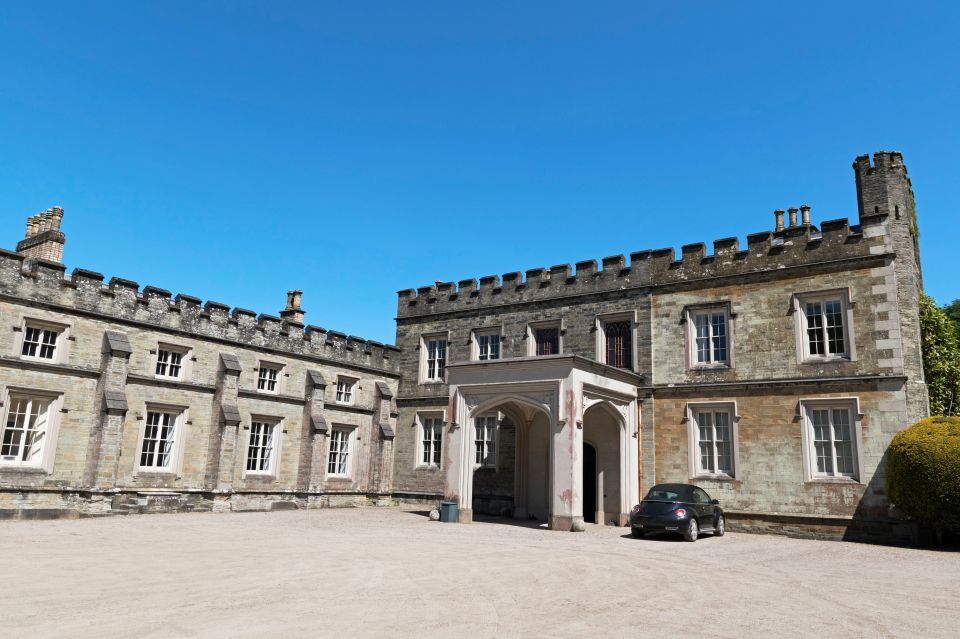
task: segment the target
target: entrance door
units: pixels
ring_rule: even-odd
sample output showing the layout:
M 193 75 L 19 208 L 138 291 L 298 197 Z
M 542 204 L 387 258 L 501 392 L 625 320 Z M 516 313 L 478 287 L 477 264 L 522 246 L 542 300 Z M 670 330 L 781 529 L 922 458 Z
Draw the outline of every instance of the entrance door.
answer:
M 591 444 L 584 443 L 583 448 L 583 514 L 585 522 L 596 523 L 597 503 L 597 453 L 595 448 Z

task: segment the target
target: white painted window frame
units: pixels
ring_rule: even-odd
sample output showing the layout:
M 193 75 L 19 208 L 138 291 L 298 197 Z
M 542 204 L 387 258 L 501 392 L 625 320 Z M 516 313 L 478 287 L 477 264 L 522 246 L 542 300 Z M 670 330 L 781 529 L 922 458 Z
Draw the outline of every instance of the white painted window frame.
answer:
M 474 469 L 497 469 L 498 465 L 500 450 L 500 441 L 501 423 L 503 419 L 503 414 L 495 411 L 482 414 L 473 418 L 473 430 L 471 444 L 471 458 Z M 493 454 L 486 456 L 484 460 L 480 463 L 476 463 L 477 451 L 478 420 L 492 418 L 494 418 L 494 423 L 492 439 L 484 439 L 485 442 L 492 441 L 493 445 Z
M 596 361 L 608 365 L 606 361 L 607 340 L 606 335 L 606 324 L 625 321 L 630 322 L 631 355 L 630 368 L 621 370 L 638 371 L 637 340 L 637 314 L 635 310 L 630 311 L 596 315 L 594 326 L 596 337 L 595 343 L 596 353 Z
M 247 435 L 245 444 L 244 465 L 244 476 L 258 476 L 277 477 L 283 438 L 283 419 L 275 416 L 251 415 L 250 423 L 246 431 Z M 249 469 L 251 440 L 254 434 L 254 427 L 258 424 L 262 424 L 272 426 L 272 438 L 269 462 L 266 470 Z
M 16 461 L 5 461 L 0 457 L 0 470 L 12 470 L 35 469 L 51 473 L 54 466 L 64 398 L 63 393 L 59 392 L 16 387 L 8 387 L 4 392 L 3 397 L 2 422 L 0 422 L 0 442 L 4 441 L 3 436 L 6 430 L 13 397 L 25 397 L 31 400 L 38 399 L 49 401 L 47 424 L 40 454 L 38 459 L 30 462 Z
M 799 400 L 798 406 L 801 434 L 804 481 L 808 483 L 861 483 L 863 464 L 863 451 L 862 420 L 864 416 L 860 411 L 860 399 L 855 397 L 804 398 Z M 810 414 L 811 409 L 832 409 L 835 408 L 845 408 L 849 410 L 852 418 L 851 422 L 854 472 L 850 475 L 840 474 L 835 471 L 833 474 L 822 474 L 817 471 L 816 462 L 816 453 L 813 430 L 813 423 Z M 836 459 L 834 459 L 834 467 L 836 470 Z
M 795 331 L 798 362 L 802 364 L 838 361 L 856 361 L 857 357 L 854 336 L 854 325 L 853 310 L 855 303 L 852 299 L 849 287 L 829 290 L 794 293 L 792 301 L 792 306 L 795 319 Z M 846 353 L 838 354 L 810 355 L 809 351 L 808 320 L 805 308 L 806 302 L 822 302 L 840 300 L 843 316 L 843 330 Z
M 688 425 L 688 471 L 690 479 L 720 479 L 733 480 L 737 479 L 740 466 L 739 453 L 739 437 L 738 426 L 740 418 L 736 400 L 720 400 L 705 402 L 690 402 L 686 404 L 686 421 Z M 716 412 L 727 412 L 730 416 L 731 459 L 732 469 L 730 473 L 722 472 L 710 472 L 701 468 L 700 449 L 700 434 L 696 414 L 705 411 Z M 713 452 L 716 456 L 716 446 Z
M 257 392 L 270 395 L 277 395 L 282 394 L 284 387 L 285 370 L 286 366 L 280 362 L 265 360 L 258 360 L 257 367 L 255 371 L 254 388 Z M 268 390 L 265 383 L 265 388 L 260 389 L 261 371 L 266 370 L 277 370 L 276 381 L 276 386 L 274 390 Z
M 188 407 L 156 403 L 146 403 L 140 421 L 134 465 L 136 473 L 176 475 L 178 476 L 182 473 L 183 454 L 185 442 L 188 437 L 189 411 Z M 176 415 L 174 430 L 174 442 L 169 467 L 149 466 L 141 466 L 144 440 L 148 423 L 148 415 L 151 412 L 166 413 Z
M 153 361 L 153 372 L 155 378 L 164 380 L 177 381 L 190 380 L 192 373 L 192 348 L 187 346 L 179 345 L 166 342 L 158 342 L 155 349 L 156 352 Z M 167 374 L 161 374 L 157 372 L 157 368 L 160 364 L 161 352 L 176 353 L 180 355 L 180 370 L 178 375 L 174 376 Z M 168 371 L 170 366 L 169 360 L 166 364 Z
M 356 396 L 359 385 L 359 379 L 355 377 L 344 375 L 338 375 L 336 386 L 334 390 L 334 403 L 338 405 L 345 405 L 349 406 L 356 404 Z M 341 385 L 345 388 L 341 391 Z M 346 395 L 346 399 L 342 398 Z
M 558 330 L 558 353 L 554 354 L 563 354 L 565 351 L 565 335 L 565 322 L 561 319 L 550 319 L 527 323 L 526 334 L 527 347 L 526 350 L 527 356 L 536 357 L 536 330 L 555 328 Z
M 499 326 L 474 328 L 471 332 L 471 361 L 496 361 L 504 358 L 504 338 L 502 326 Z M 499 338 L 498 351 L 498 356 L 494 358 L 481 359 L 480 344 L 480 337 L 496 336 Z
M 326 476 L 329 478 L 346 479 L 352 479 L 357 447 L 355 441 L 357 430 L 357 426 L 345 424 L 333 424 L 331 427 L 326 454 L 325 465 Z M 335 432 L 342 433 L 347 445 L 346 452 L 346 460 L 344 472 L 331 472 L 330 467 L 331 455 L 333 451 L 334 435 Z
M 717 303 L 700 304 L 687 306 L 684 311 L 687 369 L 734 369 L 734 357 L 735 317 L 729 302 L 715 302 Z M 727 359 L 723 361 L 714 361 L 713 334 L 712 321 L 710 325 L 710 362 L 699 362 L 697 340 L 696 317 L 700 315 L 712 315 L 718 313 L 723 313 L 726 330 L 726 349 Z
M 68 362 L 69 348 L 73 327 L 71 323 L 58 322 L 31 316 L 22 316 L 19 325 L 19 330 L 14 341 L 15 353 L 16 357 L 23 360 L 47 363 L 61 364 Z M 26 338 L 28 328 L 53 331 L 57 332 L 57 337 L 52 358 L 39 357 L 40 348 L 38 348 L 37 355 L 23 355 L 23 348 Z
M 419 381 L 420 384 L 441 384 L 445 383 L 446 377 L 446 367 L 450 362 L 450 346 L 449 331 L 443 331 L 439 332 L 427 333 L 421 335 L 419 352 L 420 350 Z M 429 369 L 428 360 L 429 354 L 428 343 L 434 340 L 442 340 L 445 342 L 444 361 L 444 370 L 442 375 L 439 376 L 435 366 L 435 373 L 434 377 L 428 377 Z
M 446 419 L 443 411 L 427 411 L 416 413 L 415 423 L 416 431 L 416 447 L 417 455 L 415 461 L 415 468 L 429 468 L 438 469 L 443 467 L 443 458 L 442 454 L 444 443 Z M 438 420 L 438 425 L 440 429 L 440 448 L 441 454 L 439 463 L 434 463 L 432 454 L 429 462 L 424 462 L 423 459 L 425 451 L 425 420 Z

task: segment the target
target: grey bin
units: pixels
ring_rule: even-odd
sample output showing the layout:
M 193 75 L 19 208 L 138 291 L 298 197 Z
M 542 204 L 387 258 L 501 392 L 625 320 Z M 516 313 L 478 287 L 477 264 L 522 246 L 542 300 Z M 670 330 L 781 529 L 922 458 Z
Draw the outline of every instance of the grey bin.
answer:
M 440 501 L 440 522 L 456 523 L 458 511 L 457 503 L 452 501 Z

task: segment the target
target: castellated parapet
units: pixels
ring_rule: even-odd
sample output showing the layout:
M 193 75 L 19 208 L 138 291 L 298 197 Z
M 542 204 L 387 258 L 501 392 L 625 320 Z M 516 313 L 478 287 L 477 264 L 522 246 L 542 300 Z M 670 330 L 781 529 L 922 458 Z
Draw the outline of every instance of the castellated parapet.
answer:
M 56 311 L 91 314 L 107 320 L 113 319 L 188 336 L 282 353 L 326 360 L 391 373 L 399 372 L 398 349 L 394 346 L 295 321 L 302 318 L 302 311 L 284 311 L 285 318 L 229 306 L 215 301 L 207 301 L 185 294 L 173 295 L 170 291 L 152 286 L 141 287 L 135 282 L 117 277 L 105 282 L 102 274 L 76 267 L 68 277 L 64 264 L 42 259 L 28 259 L 21 254 L 0 249 L 0 294 L 49 306 Z
M 518 272 L 482 277 L 458 282 L 438 282 L 434 285 L 399 291 L 398 318 L 423 315 L 630 289 L 681 288 L 755 274 L 780 274 L 789 269 L 800 269 L 816 263 L 841 262 L 848 259 L 874 256 L 885 252 L 885 213 L 861 215 L 860 224 L 851 225 L 846 218 L 821 222 L 819 229 L 809 223 L 809 206 L 803 205 L 804 223 L 796 222 L 779 230 L 754 233 L 747 236 L 747 246 L 742 248 L 737 236 L 714 240 L 711 255 L 703 242 L 683 245 L 679 259 L 672 247 L 631 253 L 628 260 L 623 254 L 604 257 L 600 262 L 589 260 L 576 262 L 574 269 L 568 264 L 526 270 L 525 274 Z M 783 211 L 778 209 L 776 213 L 777 227 L 782 225 Z

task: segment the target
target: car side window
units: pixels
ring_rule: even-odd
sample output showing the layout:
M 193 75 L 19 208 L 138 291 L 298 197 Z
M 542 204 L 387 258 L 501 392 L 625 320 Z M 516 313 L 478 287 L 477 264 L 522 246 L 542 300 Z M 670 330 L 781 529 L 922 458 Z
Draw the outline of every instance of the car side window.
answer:
M 693 491 L 694 502 L 701 503 L 705 504 L 710 502 L 709 496 L 701 489 L 695 488 Z

